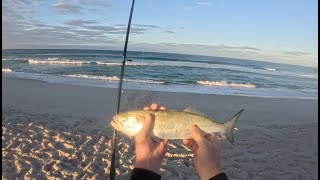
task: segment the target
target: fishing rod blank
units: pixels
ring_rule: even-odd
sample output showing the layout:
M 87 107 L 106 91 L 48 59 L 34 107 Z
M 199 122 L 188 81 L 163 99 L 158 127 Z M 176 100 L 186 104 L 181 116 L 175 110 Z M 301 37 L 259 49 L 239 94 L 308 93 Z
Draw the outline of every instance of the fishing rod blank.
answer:
M 127 30 L 126 37 L 123 54 L 123 59 L 121 69 L 119 84 L 118 88 L 117 101 L 116 114 L 118 114 L 119 113 L 121 97 L 122 90 L 122 86 L 124 71 L 125 63 L 127 59 L 126 58 L 127 52 L 127 48 L 130 30 L 131 22 L 133 11 L 135 0 L 132 0 L 132 4 L 130 13 L 128 25 Z M 112 151 L 110 173 L 109 171 L 110 178 L 108 179 L 113 180 L 115 180 L 115 162 L 116 148 L 117 142 L 116 144 L 117 138 L 117 132 L 115 129 L 114 131 L 112 145 Z M 128 61 L 130 61 L 129 59 Z

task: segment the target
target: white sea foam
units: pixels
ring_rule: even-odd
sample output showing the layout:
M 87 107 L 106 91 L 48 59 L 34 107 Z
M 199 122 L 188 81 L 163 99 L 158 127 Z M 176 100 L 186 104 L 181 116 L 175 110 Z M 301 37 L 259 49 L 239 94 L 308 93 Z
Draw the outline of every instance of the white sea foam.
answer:
M 78 78 L 91 79 L 100 80 L 104 80 L 119 81 L 120 79 L 116 76 L 103 76 L 105 75 L 98 76 L 92 75 L 78 74 L 74 74 L 72 75 L 65 75 L 63 76 Z M 166 82 L 162 81 L 149 80 L 135 79 L 124 79 L 124 81 L 133 82 L 141 83 L 154 84 L 163 84 Z
M 64 60 L 41 60 L 29 59 L 28 62 L 30 64 L 87 64 L 91 62 L 82 61 L 78 61 Z
M 102 65 L 108 65 L 112 66 L 121 65 L 121 63 L 109 62 L 98 62 L 100 61 L 96 62 L 97 64 Z
M 117 81 L 120 79 L 116 76 L 100 76 L 90 75 L 78 74 L 74 74 L 72 75 L 65 75 L 63 76 L 78 78 L 92 79 L 101 80 L 110 80 Z
M 13 71 L 9 68 L 2 68 L 2 72 L 11 72 Z
M 127 62 L 126 64 L 130 66 L 154 66 L 157 64 L 151 63 L 147 63 L 133 62 Z
M 197 81 L 198 84 L 212 86 L 218 86 L 229 87 L 233 87 L 250 88 L 255 88 L 256 86 L 256 85 L 249 83 L 231 83 L 224 81 Z
M 155 84 L 163 84 L 166 82 L 162 81 L 149 80 L 143 79 L 145 80 L 141 79 L 124 79 L 124 81 L 136 82 L 140 83 Z
M 319 76 L 315 74 L 301 74 L 302 77 L 315 78 L 317 78 Z
M 204 63 L 188 62 L 181 61 L 171 62 L 154 61 L 152 62 L 126 61 L 126 66 L 160 66 L 181 67 L 193 67 L 211 69 L 232 69 L 244 71 L 253 71 L 252 69 L 244 67 L 239 67 L 231 65 L 211 64 Z M 100 61 L 95 61 L 73 60 L 66 59 L 52 58 L 48 58 L 46 59 L 30 59 L 28 60 L 29 64 L 49 64 L 55 65 L 53 64 L 70 65 L 71 65 L 94 64 L 108 66 L 121 66 L 122 64 L 121 62 L 117 62 L 111 61 L 112 62 Z M 277 69 L 269 68 L 263 68 L 265 70 L 270 71 L 274 71 Z
M 123 64 L 119 62 L 113 62 L 95 61 L 84 61 L 64 59 L 54 58 L 48 58 L 44 60 L 30 59 L 28 61 L 29 64 L 56 64 L 75 65 L 88 64 L 95 63 L 99 65 L 116 66 L 120 66 Z M 149 63 L 131 62 L 127 62 L 126 65 L 131 66 L 153 66 L 154 64 Z
M 10 58 L 2 58 L 2 61 L 24 61 L 29 59 L 27 58 L 23 58 L 19 57 L 13 58 L 14 57 Z
M 55 58 L 46 58 L 49 60 L 59 60 L 59 58 L 57 57 L 53 57 Z
M 274 68 L 263 67 L 265 68 L 262 68 L 268 71 L 276 71 L 276 69 Z
M 153 66 L 156 64 L 152 63 L 148 63 L 132 62 L 126 62 L 126 65 L 131 66 Z M 119 62 L 120 63 L 114 62 L 109 62 L 97 61 L 96 64 L 103 65 L 115 66 L 119 66 L 123 64 Z

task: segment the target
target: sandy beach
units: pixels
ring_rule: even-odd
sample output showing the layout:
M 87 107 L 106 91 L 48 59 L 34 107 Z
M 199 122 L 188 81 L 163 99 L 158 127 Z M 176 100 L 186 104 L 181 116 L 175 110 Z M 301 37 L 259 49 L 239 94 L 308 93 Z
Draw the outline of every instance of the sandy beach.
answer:
M 49 83 L 40 81 L 2 77 L 2 179 L 106 179 L 109 173 L 111 152 L 111 141 L 113 130 L 110 123 L 116 109 L 116 89 L 80 86 Z M 121 105 L 122 111 L 132 109 L 138 109 L 155 102 L 167 107 L 167 109 L 182 110 L 190 106 L 200 110 L 218 121 L 223 122 L 241 109 L 246 108 L 237 125 L 240 130 L 235 135 L 235 147 L 225 140 L 222 144 L 222 162 L 223 170 L 230 179 L 238 179 L 242 180 L 253 179 L 257 180 L 270 179 L 274 180 L 295 179 L 318 179 L 318 99 L 269 98 L 223 95 L 217 95 L 130 90 L 124 89 Z M 179 141 L 170 141 L 169 148 L 161 170 L 162 179 L 199 179 L 192 165 L 192 153 Z M 133 140 L 120 134 L 118 141 L 117 168 L 117 179 L 125 179 L 129 177 L 135 161 Z

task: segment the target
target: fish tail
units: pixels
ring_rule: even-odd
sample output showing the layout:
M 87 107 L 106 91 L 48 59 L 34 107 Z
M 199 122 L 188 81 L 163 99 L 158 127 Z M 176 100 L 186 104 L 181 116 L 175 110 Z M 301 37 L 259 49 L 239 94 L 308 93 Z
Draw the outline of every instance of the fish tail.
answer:
M 237 121 L 240 116 L 244 110 L 243 108 L 241 111 L 240 111 L 235 115 L 223 124 L 223 125 L 225 129 L 225 133 L 224 133 L 227 139 L 234 145 L 234 128 Z

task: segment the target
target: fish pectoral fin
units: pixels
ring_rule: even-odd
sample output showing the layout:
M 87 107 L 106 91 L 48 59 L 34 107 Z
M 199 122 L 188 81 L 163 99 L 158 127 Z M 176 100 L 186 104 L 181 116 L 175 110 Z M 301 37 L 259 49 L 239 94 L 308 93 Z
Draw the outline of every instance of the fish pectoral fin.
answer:
M 202 116 L 207 117 L 209 116 L 205 114 L 194 108 L 190 106 L 188 108 L 184 109 L 184 112 L 186 112 L 199 115 Z

